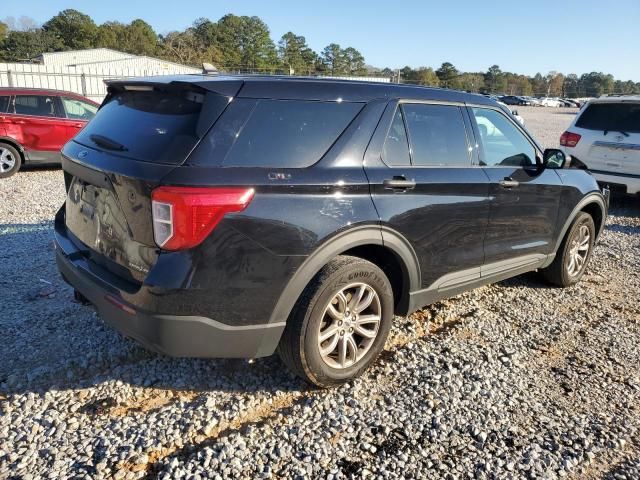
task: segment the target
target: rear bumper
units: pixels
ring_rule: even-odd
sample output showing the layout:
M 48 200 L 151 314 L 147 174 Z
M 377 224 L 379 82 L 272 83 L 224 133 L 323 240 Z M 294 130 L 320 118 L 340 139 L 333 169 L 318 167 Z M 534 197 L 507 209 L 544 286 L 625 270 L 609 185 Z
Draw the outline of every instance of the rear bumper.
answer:
M 151 350 L 174 357 L 225 358 L 255 358 L 269 355 L 274 352 L 285 326 L 284 322 L 280 323 L 253 325 L 228 325 L 203 316 L 177 315 L 168 315 L 157 312 L 145 311 L 123 299 L 126 294 L 97 276 L 88 262 L 63 233 L 56 229 L 55 238 L 57 266 L 65 281 L 78 291 L 92 303 L 103 320 L 126 336 L 133 338 Z
M 609 184 L 613 187 L 618 186 L 622 186 L 626 187 L 626 193 L 631 194 L 635 194 L 640 193 L 640 175 L 626 174 L 620 174 L 595 170 L 590 170 L 592 174 L 600 184 L 606 185 Z

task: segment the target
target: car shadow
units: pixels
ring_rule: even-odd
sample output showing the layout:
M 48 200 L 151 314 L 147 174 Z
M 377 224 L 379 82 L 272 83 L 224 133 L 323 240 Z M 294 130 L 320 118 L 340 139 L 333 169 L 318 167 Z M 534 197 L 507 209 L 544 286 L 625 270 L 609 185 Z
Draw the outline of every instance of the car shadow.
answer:
M 173 358 L 147 351 L 136 342 L 124 337 L 102 322 L 91 307 L 75 302 L 72 289 L 61 279 L 55 264 L 53 244 L 53 226 L 50 221 L 36 224 L 0 224 L 0 291 L 8 293 L 0 304 L 0 328 L 4 333 L 0 348 L 0 404 L 3 397 L 13 394 L 87 388 L 111 381 L 120 381 L 135 386 L 169 390 L 194 392 L 207 391 L 255 392 L 264 391 L 308 391 L 311 387 L 288 372 L 276 355 L 251 361 L 236 359 L 201 359 Z

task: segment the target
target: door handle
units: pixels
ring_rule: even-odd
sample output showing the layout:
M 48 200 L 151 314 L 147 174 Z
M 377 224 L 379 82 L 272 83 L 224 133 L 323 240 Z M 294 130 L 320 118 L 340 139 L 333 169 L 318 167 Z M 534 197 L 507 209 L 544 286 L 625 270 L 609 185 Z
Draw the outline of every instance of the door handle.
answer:
M 384 180 L 383 183 L 385 189 L 398 190 L 409 190 L 415 188 L 416 184 L 415 180 L 408 180 L 403 176 L 394 176 L 393 178 Z
M 504 179 L 499 182 L 500 186 L 504 188 L 512 188 L 517 187 L 519 186 L 519 182 L 509 177 L 505 177 Z
M 83 123 L 75 123 L 71 126 L 78 128 L 82 128 L 84 125 Z

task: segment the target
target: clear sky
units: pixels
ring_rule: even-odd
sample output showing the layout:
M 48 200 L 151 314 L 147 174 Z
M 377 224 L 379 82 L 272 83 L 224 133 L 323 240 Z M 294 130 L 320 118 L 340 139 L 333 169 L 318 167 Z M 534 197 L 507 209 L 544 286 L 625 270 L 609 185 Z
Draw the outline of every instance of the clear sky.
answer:
M 307 1 L 213 0 L 25 0 L 1 0 L 0 17 L 27 15 L 42 23 L 64 8 L 74 8 L 92 16 L 97 23 L 112 20 L 127 22 L 139 17 L 151 24 L 158 33 L 184 29 L 200 16 L 215 20 L 227 13 L 259 16 L 269 25 L 274 42 L 289 30 L 306 37 L 310 46 L 317 52 L 333 41 L 344 47 L 353 46 L 362 52 L 368 64 L 380 67 L 426 66 L 437 67 L 444 61 L 449 61 L 462 71 L 485 71 L 491 64 L 498 64 L 503 70 L 532 75 L 537 72 L 546 73 L 553 70 L 579 74 L 592 71 L 611 73 L 618 79 L 640 81 L 640 0 L 546 0 L 522 1 L 515 0 L 471 1 L 452 0 L 432 2 L 427 1 L 377 0 L 362 1 L 336 0 Z

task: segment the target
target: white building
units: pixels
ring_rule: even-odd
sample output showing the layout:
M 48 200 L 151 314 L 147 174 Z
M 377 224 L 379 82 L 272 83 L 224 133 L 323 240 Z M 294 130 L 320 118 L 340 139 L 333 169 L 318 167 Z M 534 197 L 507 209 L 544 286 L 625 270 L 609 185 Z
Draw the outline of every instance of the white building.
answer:
M 147 71 L 149 75 L 201 73 L 201 69 L 191 67 L 152 57 L 134 55 L 106 48 L 91 49 L 44 53 L 34 59 L 40 64 L 52 67 L 65 67 L 74 70 L 79 73 L 88 72 L 93 72 L 97 69 L 105 71 L 115 71 L 126 70 Z

